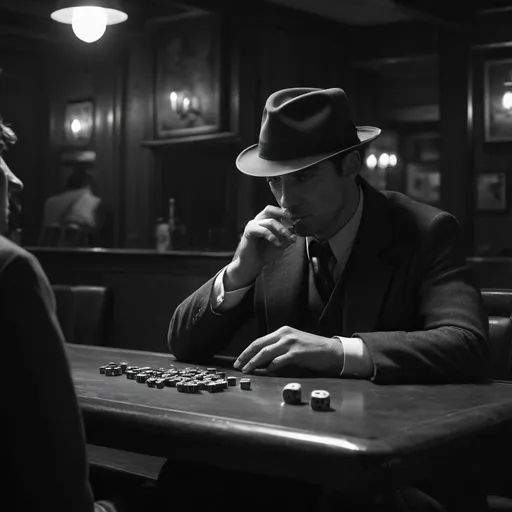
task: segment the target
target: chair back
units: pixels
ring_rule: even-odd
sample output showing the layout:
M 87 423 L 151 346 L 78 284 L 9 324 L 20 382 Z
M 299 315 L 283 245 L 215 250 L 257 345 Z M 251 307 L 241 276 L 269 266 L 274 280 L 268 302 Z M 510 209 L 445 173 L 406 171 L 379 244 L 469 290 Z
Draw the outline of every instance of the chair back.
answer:
M 71 286 L 69 285 L 54 285 L 52 286 L 56 302 L 56 312 L 59 323 L 64 336 L 67 342 L 72 343 L 74 342 L 75 323 L 75 296 Z
M 54 292 L 57 304 L 57 315 L 66 339 L 69 343 L 88 345 L 106 345 L 108 340 L 112 308 L 112 297 L 110 291 L 106 287 L 81 285 L 72 286 L 64 285 L 53 285 Z
M 82 286 L 73 286 L 76 308 L 74 343 L 78 344 L 93 345 L 104 345 L 107 343 L 108 333 L 112 311 L 111 304 L 111 293 L 106 287 L 100 286 Z
M 497 380 L 505 380 L 512 381 L 512 289 L 482 289 L 482 294 L 487 310 L 489 317 L 489 326 L 491 349 L 491 357 L 492 377 Z

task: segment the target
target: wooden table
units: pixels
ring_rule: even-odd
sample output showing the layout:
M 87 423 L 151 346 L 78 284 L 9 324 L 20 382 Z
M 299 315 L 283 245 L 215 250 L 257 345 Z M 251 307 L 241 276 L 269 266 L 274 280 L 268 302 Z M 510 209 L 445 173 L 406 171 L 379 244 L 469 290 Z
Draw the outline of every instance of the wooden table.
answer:
M 195 395 L 179 393 L 175 388 L 155 389 L 122 377 L 108 377 L 99 374 L 99 367 L 112 361 L 122 361 L 139 366 L 166 367 L 173 363 L 176 367 L 192 366 L 175 362 L 172 355 L 117 349 L 68 345 L 73 373 L 90 443 L 144 454 L 181 460 L 213 463 L 221 467 L 294 478 L 299 480 L 331 486 L 341 491 L 375 490 L 418 482 L 430 475 L 450 474 L 478 460 L 484 454 L 489 439 L 508 451 L 512 442 L 512 385 L 504 383 L 473 385 L 388 386 L 376 385 L 366 381 L 316 378 L 292 379 L 302 383 L 306 404 L 297 406 L 283 404 L 280 391 L 291 379 L 251 375 L 252 390 L 244 391 L 237 387 L 213 394 L 205 392 Z M 314 412 L 306 400 L 312 389 L 327 389 L 331 395 L 332 412 Z M 227 373 L 239 377 L 240 373 L 228 366 Z

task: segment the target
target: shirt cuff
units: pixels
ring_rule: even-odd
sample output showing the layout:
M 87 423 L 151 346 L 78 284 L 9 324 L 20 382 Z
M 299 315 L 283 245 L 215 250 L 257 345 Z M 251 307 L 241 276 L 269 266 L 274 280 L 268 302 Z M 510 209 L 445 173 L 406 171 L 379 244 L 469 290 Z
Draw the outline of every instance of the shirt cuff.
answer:
M 343 346 L 344 356 L 344 362 L 342 371 L 340 377 L 366 379 L 371 377 L 373 373 L 373 361 L 369 351 L 364 342 L 359 338 L 343 338 L 339 336 L 334 336 L 339 339 Z
M 212 302 L 212 308 L 215 313 L 224 313 L 232 309 L 240 303 L 245 295 L 252 285 L 228 292 L 224 290 L 224 286 L 223 281 L 226 270 L 226 266 L 218 275 L 214 282 Z

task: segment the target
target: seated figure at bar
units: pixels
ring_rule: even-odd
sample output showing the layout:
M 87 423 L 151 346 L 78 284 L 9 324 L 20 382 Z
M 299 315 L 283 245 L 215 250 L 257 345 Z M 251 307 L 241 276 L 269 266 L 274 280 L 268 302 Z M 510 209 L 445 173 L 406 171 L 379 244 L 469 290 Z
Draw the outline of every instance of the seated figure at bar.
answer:
M 98 236 L 103 225 L 105 213 L 103 202 L 97 194 L 97 184 L 92 174 L 80 163 L 76 163 L 67 180 L 65 190 L 47 198 L 44 205 L 43 220 L 40 238 L 40 245 L 88 246 L 91 239 Z
M 8 507 L 13 510 L 48 512 L 108 512 L 129 510 L 128 506 L 116 499 L 95 501 L 89 478 L 83 425 L 65 347 L 65 341 L 57 319 L 53 292 L 46 275 L 33 255 L 1 235 L 7 231 L 11 195 L 21 191 L 24 185 L 8 167 L 1 154 L 17 139 L 12 129 L 3 123 L 0 115 L 0 337 L 2 341 L 4 367 L 3 372 L 7 388 L 3 422 L 5 449 L 3 453 L 6 470 L 3 479 L 5 500 L 12 504 Z M 134 497 L 133 489 L 128 495 Z
M 413 200 L 398 192 L 378 192 L 360 176 L 365 146 L 380 135 L 380 128 L 354 125 L 346 95 L 342 89 L 295 88 L 278 91 L 269 97 L 263 111 L 259 143 L 244 150 L 235 161 L 240 172 L 266 180 L 276 201 L 248 222 L 231 263 L 178 306 L 171 319 L 168 335 L 169 348 L 178 360 L 197 362 L 227 349 L 239 327 L 254 318 L 256 330 L 234 364 L 245 373 L 264 368 L 270 375 L 285 372 L 333 377 L 369 379 L 376 383 L 432 383 L 476 381 L 486 376 L 489 356 L 488 321 L 480 291 L 473 284 L 460 247 L 460 229 L 457 220 L 448 213 Z

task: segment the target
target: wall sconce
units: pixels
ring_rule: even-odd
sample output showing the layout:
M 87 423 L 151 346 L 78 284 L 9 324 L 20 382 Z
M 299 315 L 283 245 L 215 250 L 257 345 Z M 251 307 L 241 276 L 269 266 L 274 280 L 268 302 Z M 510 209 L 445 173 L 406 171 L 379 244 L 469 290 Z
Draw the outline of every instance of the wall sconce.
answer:
M 118 24 L 127 20 L 128 15 L 123 11 L 120 0 L 58 0 L 55 11 L 51 13 L 51 18 L 58 22 L 66 24 L 71 24 L 73 31 L 78 38 L 85 42 L 90 43 L 94 42 L 100 39 L 105 32 L 108 25 Z
M 71 102 L 67 104 L 65 110 L 64 127 L 66 138 L 68 143 L 75 146 L 84 146 L 91 142 L 94 126 L 94 105 L 92 101 L 82 101 L 80 102 Z
M 200 102 L 198 97 L 194 96 L 189 96 L 184 93 L 172 91 L 169 96 L 170 103 L 172 112 L 174 112 L 180 119 L 195 118 L 201 114 Z
M 375 169 L 377 166 L 381 169 L 385 169 L 389 167 L 395 167 L 398 162 L 396 154 L 392 153 L 389 154 L 384 152 L 377 155 L 373 154 L 369 154 L 366 159 L 366 166 L 370 169 Z
M 512 81 L 508 82 L 503 83 L 507 89 L 503 95 L 502 100 L 502 104 L 504 109 L 508 110 L 512 110 Z

